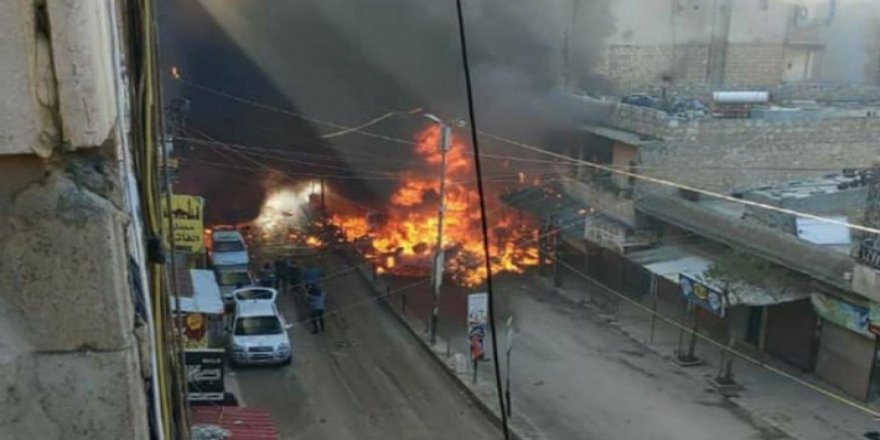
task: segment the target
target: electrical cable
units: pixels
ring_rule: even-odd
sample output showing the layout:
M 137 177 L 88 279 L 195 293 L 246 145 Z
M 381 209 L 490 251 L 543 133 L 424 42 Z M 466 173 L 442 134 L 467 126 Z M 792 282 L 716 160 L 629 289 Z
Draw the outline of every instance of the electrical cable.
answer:
M 481 218 L 481 224 L 486 275 L 486 286 L 488 301 L 488 318 L 490 329 L 497 396 L 500 410 L 503 434 L 505 440 L 510 438 L 506 405 L 502 386 L 495 320 L 494 295 L 489 236 L 489 230 L 485 197 L 485 191 L 482 178 L 482 166 L 479 153 L 478 129 L 474 105 L 474 97 L 469 60 L 465 24 L 463 14 L 462 0 L 455 0 L 462 65 L 467 95 L 467 104 L 472 146 L 476 158 L 474 162 L 477 179 L 477 185 Z
M 743 199 L 667 180 L 630 172 L 589 161 L 573 158 L 538 147 L 485 132 L 480 132 L 481 135 L 516 146 L 523 149 L 558 158 L 572 163 L 584 165 L 598 170 L 605 171 L 639 180 L 658 184 L 673 188 L 692 192 L 735 203 L 777 212 L 784 214 L 799 216 L 829 224 L 833 224 L 872 234 L 880 234 L 880 229 L 865 226 L 780 207 Z
M 184 85 L 259 108 L 287 115 L 340 129 L 346 132 L 356 132 L 365 136 L 378 138 L 398 144 L 415 144 L 416 142 L 362 130 L 357 127 L 348 127 L 331 122 L 306 117 L 305 115 L 259 102 L 220 90 L 212 88 L 186 80 L 178 79 Z M 867 170 L 871 168 L 859 165 L 836 167 L 803 167 L 737 166 L 730 167 L 718 166 L 701 166 L 700 169 L 711 170 L 783 171 L 800 172 L 832 172 L 844 169 Z M 481 157 L 525 162 L 546 163 L 561 163 L 558 161 L 551 161 L 513 156 L 507 156 L 488 153 L 481 153 Z M 670 167 L 643 165 L 637 165 L 632 167 L 619 168 L 622 172 L 629 169 L 652 170 L 689 170 L 693 167 Z M 761 138 L 758 134 L 738 147 L 746 147 Z M 394 111 L 389 114 L 399 114 L 404 112 Z M 491 136 L 490 133 L 482 132 L 479 134 Z M 507 144 L 508 140 L 496 139 Z
M 249 99 L 230 94 L 220 90 L 198 84 L 182 79 L 176 79 L 179 83 L 185 86 L 210 93 L 259 108 L 270 111 L 277 112 L 291 116 L 310 122 L 338 129 L 345 132 L 355 132 L 362 135 L 395 143 L 413 144 L 413 142 L 386 136 L 362 130 L 353 130 L 354 127 L 349 127 L 320 119 L 304 115 L 300 113 L 268 105 Z M 331 135 L 338 134 L 333 132 Z

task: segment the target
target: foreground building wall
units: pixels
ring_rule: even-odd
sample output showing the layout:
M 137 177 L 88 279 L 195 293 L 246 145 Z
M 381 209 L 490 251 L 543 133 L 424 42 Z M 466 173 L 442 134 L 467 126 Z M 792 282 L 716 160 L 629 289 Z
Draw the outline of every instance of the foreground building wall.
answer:
M 116 113 L 108 2 L 68 0 L 0 0 L 0 123 L 0 225 L 0 349 L 0 434 L 0 438 L 67 439 L 148 439 L 145 385 L 131 293 L 125 230 L 128 220 L 124 213 L 117 158 Z

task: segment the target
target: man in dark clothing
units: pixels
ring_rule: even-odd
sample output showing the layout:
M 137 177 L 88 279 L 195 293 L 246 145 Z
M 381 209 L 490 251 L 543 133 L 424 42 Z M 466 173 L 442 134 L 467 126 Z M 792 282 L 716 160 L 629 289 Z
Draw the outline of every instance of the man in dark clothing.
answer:
M 277 259 L 274 263 L 275 288 L 280 292 L 278 293 L 283 293 L 287 290 L 289 285 L 288 274 L 289 270 L 288 269 L 286 260 L 282 259 Z
M 300 289 L 301 277 L 301 272 L 295 261 L 291 259 L 289 263 L 287 268 L 288 274 L 287 273 L 288 281 L 289 285 L 297 291 Z
M 275 283 L 274 277 L 274 273 L 270 264 L 266 263 L 262 268 L 259 275 L 259 282 L 261 287 L 266 287 L 273 288 Z
M 310 318 L 313 329 L 311 333 L 316 334 L 324 331 L 324 321 L 323 317 L 325 308 L 325 294 L 317 285 L 313 285 L 308 289 L 307 298 L 310 309 Z

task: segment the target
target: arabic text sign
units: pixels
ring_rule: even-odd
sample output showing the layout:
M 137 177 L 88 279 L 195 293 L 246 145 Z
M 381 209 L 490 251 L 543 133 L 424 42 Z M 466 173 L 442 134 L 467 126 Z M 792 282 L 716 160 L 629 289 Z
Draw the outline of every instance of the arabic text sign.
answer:
M 185 362 L 187 374 L 188 399 L 192 401 L 224 401 L 225 394 L 224 375 L 225 351 L 221 349 L 186 349 L 185 354 Z
M 485 338 L 487 334 L 488 316 L 488 293 L 476 293 L 468 295 L 468 335 L 469 339 L 471 360 L 476 361 L 484 359 L 485 355 Z
M 718 316 L 723 317 L 725 313 L 725 302 L 723 293 L 716 289 L 702 282 L 684 274 L 679 274 L 679 281 L 681 293 L 688 301 L 701 307 Z
M 203 200 L 201 197 L 186 195 L 172 195 L 171 200 L 171 208 L 170 213 L 172 217 L 174 233 L 174 239 L 173 243 L 175 248 L 189 250 L 193 252 L 199 252 L 204 248 L 203 231 L 204 226 L 203 217 Z M 167 203 L 163 198 L 163 217 L 167 223 L 169 212 L 167 208 Z M 169 248 L 172 244 L 168 236 L 167 229 L 165 238 L 166 244 Z

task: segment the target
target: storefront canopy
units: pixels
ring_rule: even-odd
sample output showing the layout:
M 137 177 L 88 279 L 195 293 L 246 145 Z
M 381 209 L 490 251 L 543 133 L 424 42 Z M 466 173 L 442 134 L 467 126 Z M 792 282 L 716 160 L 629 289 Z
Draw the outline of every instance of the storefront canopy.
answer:
M 189 269 L 192 290 L 191 295 L 187 295 L 183 291 L 179 297 L 171 297 L 171 306 L 172 310 L 176 310 L 176 305 L 179 300 L 180 306 L 180 310 L 186 313 L 224 314 L 224 307 L 219 287 L 216 280 L 213 272 L 209 270 Z
M 704 255 L 697 255 L 684 246 L 667 244 L 656 248 L 632 253 L 629 257 L 636 262 L 640 262 L 648 271 L 678 284 L 680 274 L 684 274 L 720 291 L 727 291 L 727 307 L 742 306 L 764 306 L 784 303 L 809 298 L 810 293 L 796 286 L 787 286 L 779 282 L 767 280 L 767 286 L 757 286 L 745 283 L 734 283 L 725 287 L 718 282 L 705 276 L 705 272 L 712 266 L 716 258 Z

